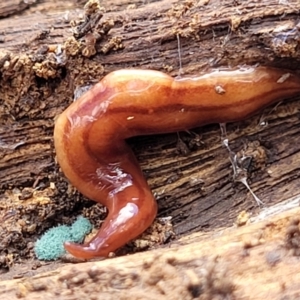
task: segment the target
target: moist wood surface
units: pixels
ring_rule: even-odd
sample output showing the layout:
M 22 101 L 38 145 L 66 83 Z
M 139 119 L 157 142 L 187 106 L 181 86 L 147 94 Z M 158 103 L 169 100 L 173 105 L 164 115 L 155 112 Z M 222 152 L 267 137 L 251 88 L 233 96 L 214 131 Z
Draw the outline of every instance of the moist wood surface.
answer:
M 185 299 L 298 299 L 300 292 L 299 279 L 299 248 L 291 246 L 299 243 L 299 220 L 294 219 L 300 212 L 299 207 L 271 218 L 266 221 L 250 224 L 244 227 L 217 231 L 213 234 L 207 235 L 193 234 L 186 238 L 170 244 L 167 248 L 117 258 L 65 266 L 53 271 L 28 278 L 0 282 L 0 293 L 1 299 L 53 299 L 53 297 L 63 299 Z
M 297 70 L 299 66 L 300 51 L 299 44 L 299 2 L 295 0 L 284 4 L 279 1 L 168 1 L 105 1 L 106 12 L 91 9 L 86 20 L 82 1 L 31 1 L 24 9 L 17 5 L 11 10 L 16 1 L 8 1 L 0 9 L 0 123 L 0 149 L 1 223 L 0 261 L 3 268 L 33 256 L 32 249 L 33 242 L 45 229 L 60 223 L 71 223 L 78 214 L 85 214 L 97 227 L 106 212 L 86 200 L 68 186 L 55 161 L 52 133 L 55 118 L 83 88 L 93 84 L 111 71 L 123 68 L 142 68 L 159 70 L 174 76 L 188 76 L 207 72 L 213 68 L 224 68 L 257 64 Z M 227 150 L 221 146 L 219 128 L 217 123 L 186 132 L 161 136 L 137 137 L 129 141 L 135 152 L 151 188 L 158 200 L 160 217 L 171 216 L 177 236 L 203 231 L 212 232 L 217 229 L 231 226 L 241 211 L 245 210 L 254 214 L 260 211 L 249 192 L 241 183 L 233 181 L 232 171 Z M 226 128 L 232 151 L 253 157 L 249 166 L 248 182 L 255 193 L 269 206 L 299 194 L 299 124 L 300 97 L 269 108 L 242 122 L 231 124 Z M 183 70 L 179 70 L 178 47 L 179 37 Z

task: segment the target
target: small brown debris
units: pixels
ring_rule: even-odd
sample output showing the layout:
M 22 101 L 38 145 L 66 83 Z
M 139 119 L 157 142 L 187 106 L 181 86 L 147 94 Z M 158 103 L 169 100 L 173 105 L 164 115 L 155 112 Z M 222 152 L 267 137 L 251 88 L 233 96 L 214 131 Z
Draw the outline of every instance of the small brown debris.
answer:
M 287 228 L 286 233 L 286 240 L 285 245 L 287 249 L 291 250 L 293 256 L 300 256 L 300 220 L 298 219 L 293 219 Z

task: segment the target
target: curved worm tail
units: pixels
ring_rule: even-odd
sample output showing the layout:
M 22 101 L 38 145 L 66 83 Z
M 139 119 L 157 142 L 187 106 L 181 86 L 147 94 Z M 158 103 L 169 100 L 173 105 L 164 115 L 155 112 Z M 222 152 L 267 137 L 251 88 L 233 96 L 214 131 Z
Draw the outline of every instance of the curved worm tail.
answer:
M 117 143 L 109 149 L 105 149 L 104 153 L 99 152 L 98 156 L 88 155 L 89 149 L 85 140 L 79 142 L 81 134 L 73 132 L 71 139 L 69 134 L 62 144 L 61 141 L 64 139 L 56 138 L 56 146 L 68 153 L 68 159 L 58 156 L 61 164 L 64 168 L 66 175 L 76 184 L 77 188 L 86 194 L 90 198 L 106 206 L 109 212 L 107 217 L 95 237 L 84 245 L 67 242 L 64 245 L 66 250 L 77 258 L 87 259 L 95 257 L 106 257 L 111 252 L 116 250 L 141 234 L 152 224 L 157 212 L 157 204 L 155 199 L 151 192 L 134 155 L 131 150 L 124 141 Z M 82 180 L 79 183 L 74 180 L 74 168 L 76 168 L 76 174 L 80 174 Z M 70 144 L 70 141 L 75 142 L 71 151 L 66 150 Z
M 123 206 L 116 205 L 112 208 L 111 208 L 107 217 L 97 234 L 88 242 L 84 244 L 78 244 L 67 242 L 64 245 L 65 249 L 74 256 L 84 259 L 89 259 L 95 257 L 106 257 L 109 253 L 114 251 L 119 248 L 145 231 L 152 223 L 156 215 L 157 209 L 157 205 L 155 200 L 152 195 L 148 194 L 146 202 L 142 198 L 138 204 L 136 200 L 129 201 L 125 197 L 126 201 L 121 201 Z

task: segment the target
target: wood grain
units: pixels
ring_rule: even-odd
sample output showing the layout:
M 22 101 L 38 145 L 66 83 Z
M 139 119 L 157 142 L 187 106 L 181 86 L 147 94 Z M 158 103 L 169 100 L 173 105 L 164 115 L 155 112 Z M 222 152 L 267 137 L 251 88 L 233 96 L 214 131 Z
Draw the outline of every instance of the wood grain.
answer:
M 160 249 L 118 258 L 89 262 L 66 266 L 57 270 L 32 277 L 0 282 L 0 293 L 1 299 L 49 299 L 56 297 L 63 299 L 117 299 L 248 299 L 282 299 L 286 297 L 293 299 L 298 299 L 300 292 L 299 257 L 290 246 L 291 240 L 299 242 L 299 223 L 295 222 L 295 218 L 299 219 L 300 208 L 295 209 L 274 216 L 265 221 L 254 223 L 238 228 L 231 228 L 217 231 L 213 234 L 205 235 L 193 234 L 170 245 L 165 249 Z M 296 225 L 298 231 L 293 235 L 289 234 Z

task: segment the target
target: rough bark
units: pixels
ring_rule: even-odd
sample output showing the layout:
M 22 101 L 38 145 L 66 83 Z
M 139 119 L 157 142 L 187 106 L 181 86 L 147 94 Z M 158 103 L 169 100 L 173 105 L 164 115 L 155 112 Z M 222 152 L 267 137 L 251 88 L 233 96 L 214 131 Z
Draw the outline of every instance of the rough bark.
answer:
M 211 0 L 201 1 L 116 1 L 105 2 L 106 11 L 96 11 L 91 4 L 85 11 L 76 8 L 78 4 L 64 1 L 58 7 L 54 1 L 35 4 L 20 15 L 0 20 L 0 144 L 1 150 L 0 163 L 1 207 L 2 227 L 0 248 L 2 266 L 9 266 L 13 262 L 32 255 L 32 243 L 44 229 L 57 224 L 71 222 L 76 215 L 83 213 L 98 225 L 100 217 L 104 217 L 103 210 L 99 210 L 71 189 L 56 165 L 52 139 L 52 133 L 55 117 L 72 102 L 73 96 L 111 71 L 123 68 L 143 68 L 160 70 L 175 76 L 180 73 L 185 77 L 206 72 L 214 68 L 230 68 L 238 66 L 258 64 L 293 69 L 300 69 L 299 1 L 224 1 Z M 195 231 L 212 231 L 218 228 L 231 226 L 241 211 L 260 212 L 250 193 L 242 184 L 233 182 L 232 173 L 227 151 L 221 146 L 219 125 L 211 125 L 196 129 L 189 133 L 178 133 L 185 146 L 178 147 L 178 134 L 135 138 L 129 141 L 137 155 L 150 186 L 159 201 L 159 216 L 172 216 L 177 236 Z M 299 133 L 299 99 L 293 99 L 270 108 L 249 119 L 228 126 L 228 136 L 232 150 L 252 156 L 248 180 L 254 192 L 269 206 L 299 194 L 298 164 L 300 152 Z M 179 72 L 178 37 L 183 69 Z
M 160 249 L 118 258 L 66 266 L 53 271 L 28 278 L 0 282 L 0 293 L 1 299 L 51 299 L 55 298 L 64 299 L 150 299 L 187 299 L 298 299 L 300 294 L 299 251 L 299 219 L 295 221 L 294 216 L 299 215 L 300 208 L 294 209 L 265 221 L 238 228 L 216 231 L 215 234 L 206 235 L 193 234 L 186 238 L 172 244 L 165 249 Z

